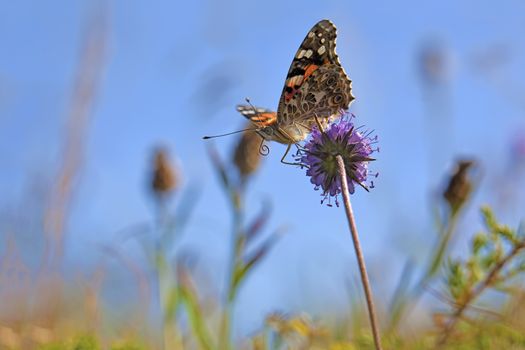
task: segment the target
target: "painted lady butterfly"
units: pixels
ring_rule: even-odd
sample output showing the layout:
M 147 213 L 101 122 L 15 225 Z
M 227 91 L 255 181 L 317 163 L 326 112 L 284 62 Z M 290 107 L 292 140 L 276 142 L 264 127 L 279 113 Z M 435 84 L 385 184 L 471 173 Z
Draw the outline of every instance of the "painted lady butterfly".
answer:
M 330 20 L 322 20 L 313 26 L 301 44 L 293 60 L 287 75 L 277 112 L 262 108 L 257 108 L 250 105 L 237 105 L 237 110 L 257 126 L 256 132 L 265 140 L 275 141 L 289 146 L 280 161 L 291 165 L 284 160 L 292 145 L 305 139 L 318 119 L 323 125 L 340 114 L 341 109 L 346 110 L 354 98 L 351 92 L 351 82 L 340 63 L 335 51 L 336 43 L 336 27 Z

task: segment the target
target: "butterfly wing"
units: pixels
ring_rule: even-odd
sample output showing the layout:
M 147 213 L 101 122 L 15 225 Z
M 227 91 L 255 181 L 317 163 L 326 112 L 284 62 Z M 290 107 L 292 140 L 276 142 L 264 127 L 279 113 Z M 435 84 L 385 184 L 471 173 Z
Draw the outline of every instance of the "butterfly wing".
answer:
M 253 107 L 249 105 L 238 105 L 236 108 L 238 112 L 248 119 L 252 122 L 259 127 L 269 126 L 275 123 L 277 118 L 277 113 L 268 109 L 257 107 Z
M 277 112 L 279 124 L 287 124 L 303 120 L 311 120 L 315 116 L 322 118 L 328 118 L 343 109 L 347 109 L 349 105 L 354 98 L 351 93 L 351 81 L 346 74 L 335 51 L 336 45 L 336 27 L 330 20 L 322 20 L 313 26 L 301 44 L 293 60 L 287 75 Z
M 309 125 L 315 121 L 315 117 L 322 119 L 335 117 L 342 110 L 348 109 L 350 102 L 354 99 L 350 92 L 350 84 L 343 69 L 338 65 L 330 64 L 319 67 L 301 86 L 295 94 L 292 100 L 283 104 L 282 110 L 280 110 L 281 115 L 286 116 L 291 123 L 301 123 Z

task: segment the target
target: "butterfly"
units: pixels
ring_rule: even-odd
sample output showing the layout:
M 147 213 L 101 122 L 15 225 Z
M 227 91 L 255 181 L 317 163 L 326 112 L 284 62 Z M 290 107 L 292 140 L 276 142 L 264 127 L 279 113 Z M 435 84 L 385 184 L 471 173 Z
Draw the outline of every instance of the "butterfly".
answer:
M 256 131 L 264 140 L 275 141 L 288 146 L 280 162 L 287 164 L 296 164 L 286 162 L 285 159 L 292 145 L 304 140 L 309 134 L 318 121 L 325 125 L 330 121 L 340 115 L 341 110 L 347 110 L 354 97 L 351 92 L 351 82 L 341 64 L 335 51 L 337 34 L 335 25 L 330 20 L 321 20 L 312 27 L 301 44 L 295 55 L 288 72 L 278 106 L 277 113 L 271 110 L 250 105 L 238 105 L 237 110 L 257 127 Z

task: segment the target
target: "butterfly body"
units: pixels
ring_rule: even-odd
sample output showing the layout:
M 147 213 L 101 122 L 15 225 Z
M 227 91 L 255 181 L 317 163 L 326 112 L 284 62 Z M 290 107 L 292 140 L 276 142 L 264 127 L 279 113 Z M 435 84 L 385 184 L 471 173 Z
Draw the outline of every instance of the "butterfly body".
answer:
M 322 20 L 314 25 L 305 38 L 296 53 L 287 75 L 276 113 L 268 109 L 254 107 L 250 105 L 237 105 L 237 110 L 257 126 L 256 132 L 267 141 L 274 141 L 288 145 L 287 153 L 291 145 L 304 140 L 318 122 L 324 125 L 340 115 L 341 110 L 346 110 L 354 98 L 351 92 L 351 82 L 340 63 L 335 51 L 336 31 L 335 25 L 328 20 Z

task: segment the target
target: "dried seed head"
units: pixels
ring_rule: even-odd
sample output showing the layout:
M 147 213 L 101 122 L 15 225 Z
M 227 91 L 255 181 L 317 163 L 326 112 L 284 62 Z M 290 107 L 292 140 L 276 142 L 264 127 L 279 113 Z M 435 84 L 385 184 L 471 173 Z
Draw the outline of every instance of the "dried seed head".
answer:
M 179 176 L 176 170 L 170 165 L 168 153 L 164 148 L 159 148 L 154 151 L 153 162 L 153 166 L 151 188 L 154 194 L 158 196 L 169 194 L 173 190 L 177 188 L 179 184 Z
M 261 137 L 252 131 L 244 131 L 237 144 L 233 156 L 233 161 L 239 172 L 244 179 L 254 173 L 259 167 L 261 159 L 261 155 L 259 149 L 261 141 Z M 254 126 L 250 123 L 248 127 L 252 127 Z
M 456 164 L 455 169 L 449 180 L 448 184 L 443 194 L 443 195 L 449 206 L 454 215 L 464 204 L 468 198 L 472 190 L 472 182 L 469 175 L 469 169 L 476 163 L 472 160 L 458 160 Z

